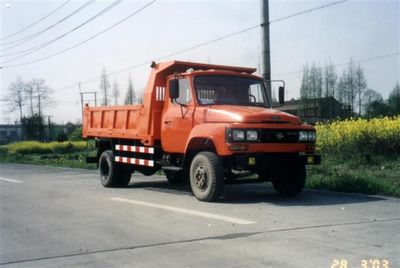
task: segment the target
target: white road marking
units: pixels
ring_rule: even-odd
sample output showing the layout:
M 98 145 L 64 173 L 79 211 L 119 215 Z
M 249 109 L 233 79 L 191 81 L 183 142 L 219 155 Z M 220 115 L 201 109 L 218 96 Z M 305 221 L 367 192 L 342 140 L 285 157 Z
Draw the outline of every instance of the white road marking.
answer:
M 16 183 L 22 183 L 22 181 L 14 179 L 0 177 L 0 181 L 4 181 Z
M 257 222 L 226 216 L 208 213 L 206 212 L 199 211 L 176 207 L 147 202 L 129 199 L 116 197 L 114 197 L 109 199 L 116 201 L 123 202 L 131 204 L 143 206 L 160 209 L 192 215 L 202 217 L 218 220 L 227 222 L 231 223 L 244 225 L 253 224 L 257 223 Z

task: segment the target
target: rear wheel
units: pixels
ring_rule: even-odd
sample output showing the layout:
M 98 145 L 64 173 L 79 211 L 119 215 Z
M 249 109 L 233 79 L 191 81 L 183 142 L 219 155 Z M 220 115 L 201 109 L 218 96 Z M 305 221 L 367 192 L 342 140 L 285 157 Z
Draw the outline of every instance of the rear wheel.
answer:
M 223 182 L 224 178 L 224 172 L 222 164 L 220 159 L 215 153 L 209 152 L 199 152 L 193 159 L 191 163 L 190 172 L 190 182 L 192 191 L 196 198 L 201 201 L 213 201 L 217 199 L 222 192 L 224 184 Z
M 131 178 L 131 173 L 132 175 L 131 169 L 130 169 L 126 166 L 118 165 L 117 163 L 117 171 L 119 179 L 117 183 L 117 186 L 121 187 L 125 187 L 129 185 Z
M 272 183 L 276 191 L 282 196 L 294 196 L 300 193 L 304 187 L 306 178 L 306 170 L 304 165 L 298 165 L 293 167 L 288 170 L 279 172 L 279 173 L 273 175 L 272 179 Z
M 114 153 L 110 150 L 105 150 L 101 155 L 99 161 L 99 168 L 100 178 L 101 182 L 104 187 L 125 187 L 129 184 L 131 176 L 131 170 L 127 167 L 114 162 Z

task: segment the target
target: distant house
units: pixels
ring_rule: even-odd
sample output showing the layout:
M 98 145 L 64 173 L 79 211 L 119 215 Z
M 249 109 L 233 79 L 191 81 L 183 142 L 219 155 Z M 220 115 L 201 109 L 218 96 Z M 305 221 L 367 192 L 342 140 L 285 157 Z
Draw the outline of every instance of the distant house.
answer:
M 284 105 L 280 107 L 276 107 L 275 109 L 289 113 L 300 117 L 302 121 L 312 124 L 323 121 L 329 121 L 338 118 L 346 118 L 351 116 L 351 112 L 349 108 L 345 107 L 340 103 L 333 97 L 327 97 L 325 98 L 312 99 L 304 100 L 293 100 L 287 101 Z
M 20 125 L 19 125 L 4 124 L 0 125 L 0 144 L 4 144 L 9 143 L 15 141 L 21 140 L 22 138 L 22 129 Z
M 5 144 L 13 142 L 18 141 L 24 140 L 24 135 L 22 130 L 22 126 L 19 124 L 12 125 L 10 124 L 0 124 L 0 144 Z M 45 125 L 45 137 L 42 139 L 46 141 L 51 140 L 55 140 L 58 134 L 62 132 L 68 135 L 76 128 L 80 126 L 68 123 L 64 125 L 55 124 L 50 125 L 50 130 L 48 125 Z

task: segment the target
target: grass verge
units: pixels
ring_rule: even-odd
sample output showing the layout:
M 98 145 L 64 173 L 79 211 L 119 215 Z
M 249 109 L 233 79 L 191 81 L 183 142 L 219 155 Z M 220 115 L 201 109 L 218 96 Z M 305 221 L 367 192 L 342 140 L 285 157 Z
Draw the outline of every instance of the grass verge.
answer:
M 96 169 L 96 164 L 86 164 L 86 157 L 90 155 L 95 155 L 94 151 L 93 144 L 87 144 L 86 141 L 70 142 L 66 142 L 60 143 L 58 142 L 42 143 L 34 141 L 29 141 L 25 142 L 18 142 L 6 145 L 0 146 L 0 163 L 17 163 L 24 164 L 45 165 L 61 167 L 79 168 L 88 169 Z
M 352 159 L 343 159 L 336 157 L 325 156 L 321 165 L 317 166 L 313 166 L 309 168 L 308 177 L 306 184 L 306 188 L 317 189 L 321 189 L 339 192 L 345 192 L 369 194 L 380 194 L 389 196 L 400 197 L 400 157 L 379 157 L 373 158 L 367 157 L 368 161 L 362 158 L 356 157 Z
M 4 156 L 0 156 L 0 163 L 15 163 L 24 164 L 43 165 L 59 167 L 79 168 L 86 169 L 97 169 L 96 164 L 86 164 L 86 157 L 90 154 L 83 152 L 78 153 L 58 154 L 44 154 L 40 155 L 34 154 L 25 154 L 27 155 L 16 154 Z

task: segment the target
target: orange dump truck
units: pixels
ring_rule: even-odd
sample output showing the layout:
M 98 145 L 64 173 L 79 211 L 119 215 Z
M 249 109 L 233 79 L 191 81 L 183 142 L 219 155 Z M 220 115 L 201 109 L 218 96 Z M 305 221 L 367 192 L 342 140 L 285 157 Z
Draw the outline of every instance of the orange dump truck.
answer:
M 96 138 L 97 156 L 88 158 L 88 162 L 97 162 L 99 167 L 101 182 L 105 187 L 123 187 L 128 185 L 134 171 L 149 176 L 162 169 L 170 183 L 190 182 L 192 191 L 196 198 L 202 201 L 212 201 L 218 198 L 223 190 L 224 184 L 250 180 L 241 178 L 254 174 L 255 181 L 263 182 L 270 181 L 279 194 L 289 196 L 298 194 L 304 187 L 306 176 L 305 165 L 310 164 L 320 164 L 321 158 L 315 152 L 316 133 L 312 126 L 302 124 L 298 117 L 272 109 L 263 79 L 253 74 L 256 69 L 188 62 L 173 61 L 152 64 L 152 70 L 144 95 L 142 104 L 134 105 L 95 107 L 85 106 L 83 122 L 83 138 Z M 279 101 L 283 103 L 284 87 L 279 87 Z

